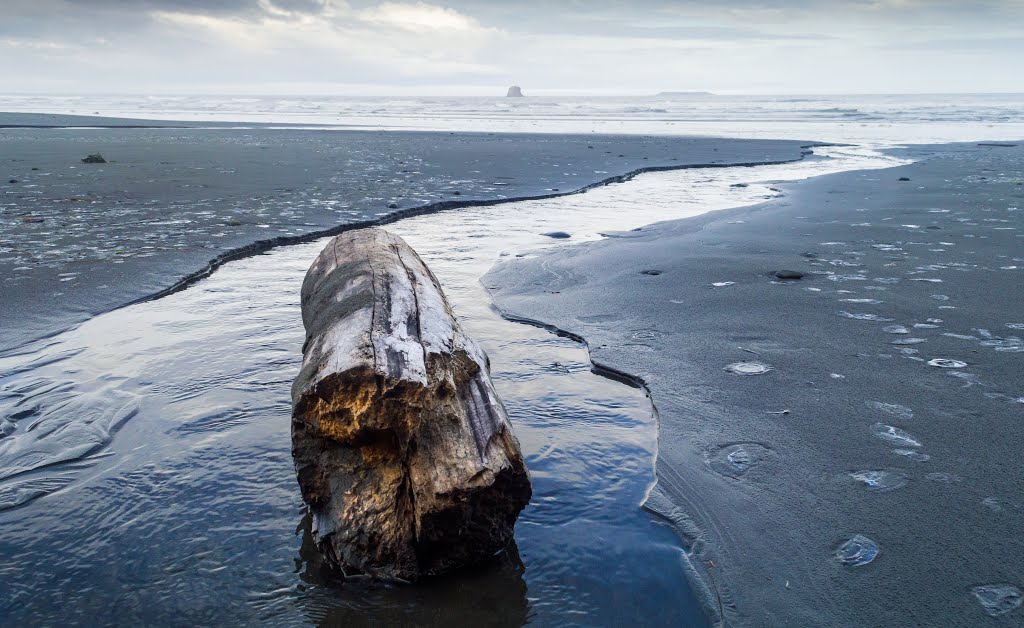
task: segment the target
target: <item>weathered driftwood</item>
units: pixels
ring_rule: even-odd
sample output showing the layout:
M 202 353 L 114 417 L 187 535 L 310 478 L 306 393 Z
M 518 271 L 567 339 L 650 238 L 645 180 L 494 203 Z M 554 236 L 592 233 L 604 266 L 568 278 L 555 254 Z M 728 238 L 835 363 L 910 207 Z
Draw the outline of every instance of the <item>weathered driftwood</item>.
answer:
M 346 572 L 412 580 L 424 575 L 441 573 L 491 556 L 511 542 L 516 517 L 531 497 L 531 487 L 518 442 L 490 379 L 486 355 L 460 328 L 434 276 L 404 240 L 378 228 L 347 232 L 333 239 L 309 269 L 301 290 L 302 312 L 307 335 L 302 369 L 293 386 L 292 450 L 301 491 L 310 511 L 314 538 L 326 560 Z

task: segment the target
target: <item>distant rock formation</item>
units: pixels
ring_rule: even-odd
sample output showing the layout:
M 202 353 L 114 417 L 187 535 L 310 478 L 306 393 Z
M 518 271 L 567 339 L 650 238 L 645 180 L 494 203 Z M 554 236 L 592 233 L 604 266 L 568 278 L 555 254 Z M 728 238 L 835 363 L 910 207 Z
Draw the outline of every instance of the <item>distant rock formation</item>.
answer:
M 521 90 L 520 86 L 514 85 L 510 87 L 509 86 L 506 97 L 525 97 Z
M 103 156 L 98 153 L 94 153 L 96 154 L 91 154 L 81 160 L 82 163 L 91 164 L 103 164 L 107 162 Z

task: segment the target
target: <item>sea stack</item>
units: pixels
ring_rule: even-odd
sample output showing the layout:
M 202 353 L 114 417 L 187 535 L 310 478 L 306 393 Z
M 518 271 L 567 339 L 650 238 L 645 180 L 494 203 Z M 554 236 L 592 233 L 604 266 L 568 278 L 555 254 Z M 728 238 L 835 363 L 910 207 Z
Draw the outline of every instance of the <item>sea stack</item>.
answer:
M 525 97 L 521 90 L 520 86 L 514 85 L 510 87 L 509 86 L 506 97 Z
M 531 497 L 530 480 L 507 414 L 492 385 L 486 355 L 461 329 L 437 281 L 418 255 L 400 238 L 380 229 L 365 229 L 340 234 L 329 243 L 309 269 L 300 292 L 306 336 L 303 365 L 293 385 L 292 451 L 301 492 L 310 512 L 314 539 L 325 560 L 347 575 L 362 574 L 389 579 L 414 580 L 478 562 L 504 549 L 512 540 L 515 521 Z

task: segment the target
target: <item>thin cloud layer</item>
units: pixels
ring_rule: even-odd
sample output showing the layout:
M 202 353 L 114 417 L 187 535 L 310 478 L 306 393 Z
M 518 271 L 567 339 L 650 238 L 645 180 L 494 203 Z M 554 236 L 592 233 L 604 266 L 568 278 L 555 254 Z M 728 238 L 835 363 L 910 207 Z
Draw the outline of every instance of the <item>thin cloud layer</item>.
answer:
M 7 91 L 124 92 L 288 92 L 298 84 L 341 93 L 488 93 L 513 82 L 535 91 L 639 92 L 669 90 L 704 90 L 734 92 L 798 92 L 1015 91 L 1011 78 L 1024 61 L 1024 0 L 957 2 L 950 0 L 853 0 L 830 3 L 796 0 L 719 2 L 641 0 L 633 3 L 529 0 L 511 3 L 478 0 L 376 2 L 331 0 L 6 0 L 0 35 Z

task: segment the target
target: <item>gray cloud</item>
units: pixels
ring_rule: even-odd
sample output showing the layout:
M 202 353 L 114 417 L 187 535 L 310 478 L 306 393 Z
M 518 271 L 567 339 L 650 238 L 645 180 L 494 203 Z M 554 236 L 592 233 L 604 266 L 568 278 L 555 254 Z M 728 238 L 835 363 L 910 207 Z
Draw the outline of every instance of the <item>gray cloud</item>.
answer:
M 659 90 L 664 88 L 773 91 L 876 91 L 900 88 L 911 91 L 1000 90 L 1024 60 L 1024 0 L 849 0 L 825 3 L 811 0 L 734 0 L 728 3 L 693 0 L 637 0 L 628 4 L 609 0 L 522 0 L 514 3 L 480 0 L 136 0 L 4 0 L 0 37 L 7 90 L 110 90 L 239 89 L 257 86 L 268 92 L 296 82 L 325 85 L 360 85 L 369 90 L 411 85 L 455 91 L 519 82 L 538 89 Z

